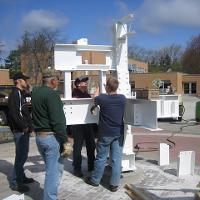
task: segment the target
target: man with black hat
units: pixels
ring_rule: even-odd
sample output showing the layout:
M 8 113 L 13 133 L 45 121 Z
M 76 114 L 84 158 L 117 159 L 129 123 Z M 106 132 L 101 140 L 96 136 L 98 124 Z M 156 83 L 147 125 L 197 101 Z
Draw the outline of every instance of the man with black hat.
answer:
M 12 91 L 9 95 L 8 101 L 9 111 L 9 124 L 12 131 L 14 135 L 14 138 L 16 150 L 14 167 L 11 181 L 10 188 L 15 191 L 24 192 L 25 192 L 29 191 L 29 187 L 23 184 L 31 183 L 35 181 L 31 178 L 27 178 L 25 175 L 23 167 L 28 157 L 29 145 L 29 133 L 31 133 L 33 129 L 32 130 L 32 125 L 31 118 L 28 106 L 26 100 L 26 96 L 25 92 L 27 88 L 27 84 L 26 80 L 30 78 L 26 76 L 22 73 L 18 71 L 13 77 L 14 84 L 15 86 Z
M 94 167 L 95 153 L 95 141 L 94 132 L 91 124 L 80 124 L 78 125 L 73 125 L 72 128 L 72 132 L 74 141 L 73 150 L 73 159 L 74 175 L 78 177 L 82 177 L 83 176 L 81 168 L 82 160 L 81 152 L 84 140 L 85 140 L 87 153 L 88 161 L 88 171 L 92 171 Z M 87 84 L 88 78 L 89 77 L 78 77 L 80 78 L 76 78 L 74 83 L 75 87 L 72 93 L 72 97 L 75 98 L 91 98 L 91 97 L 87 90 L 88 82 Z

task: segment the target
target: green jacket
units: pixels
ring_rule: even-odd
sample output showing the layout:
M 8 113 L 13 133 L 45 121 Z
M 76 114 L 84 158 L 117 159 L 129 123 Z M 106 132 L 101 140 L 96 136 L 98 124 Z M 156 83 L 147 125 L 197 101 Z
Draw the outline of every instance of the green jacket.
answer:
M 31 97 L 32 105 L 32 111 L 33 123 L 35 131 L 36 132 L 49 132 L 47 131 L 55 132 L 56 139 L 60 142 L 58 143 L 63 143 L 67 141 L 66 126 L 66 121 L 63 108 L 63 104 L 57 92 L 49 87 L 45 86 L 40 86 L 42 87 L 35 87 L 32 92 L 32 99 Z

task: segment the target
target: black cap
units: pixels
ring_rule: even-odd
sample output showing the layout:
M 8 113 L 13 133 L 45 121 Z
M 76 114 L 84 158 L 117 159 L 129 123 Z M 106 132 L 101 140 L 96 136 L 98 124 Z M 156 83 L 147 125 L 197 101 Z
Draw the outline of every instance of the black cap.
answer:
M 17 72 L 19 73 L 16 73 L 13 77 L 14 82 L 15 80 L 22 79 L 26 81 L 28 78 L 29 80 L 29 77 L 24 75 L 22 72 Z
M 88 81 L 88 77 L 84 76 L 82 77 L 76 78 L 74 83 L 76 87 L 79 83 L 83 82 L 87 82 Z

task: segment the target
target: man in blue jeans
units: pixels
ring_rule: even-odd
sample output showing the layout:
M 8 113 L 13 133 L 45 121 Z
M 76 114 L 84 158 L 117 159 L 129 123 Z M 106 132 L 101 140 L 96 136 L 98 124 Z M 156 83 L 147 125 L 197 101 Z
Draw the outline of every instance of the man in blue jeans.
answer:
M 32 111 L 34 126 L 36 134 L 36 142 L 40 153 L 44 160 L 45 164 L 45 172 L 44 195 L 43 200 L 57 200 L 57 194 L 58 188 L 62 175 L 63 170 L 63 166 L 62 155 L 65 154 L 67 137 L 66 130 L 66 122 L 64 113 L 63 108 L 63 104 L 57 91 L 54 90 L 58 87 L 58 81 L 57 73 L 53 70 L 48 69 L 43 74 L 43 85 L 39 87 L 34 88 L 32 92 Z
M 34 178 L 28 178 L 25 176 L 24 169 L 24 165 L 28 157 L 29 147 L 29 133 L 32 132 L 32 123 L 30 114 L 27 102 L 26 101 L 26 96 L 25 91 L 27 88 L 27 81 L 26 81 L 29 77 L 25 76 L 23 73 L 19 72 L 13 76 L 14 85 L 16 86 L 12 89 L 12 91 L 9 95 L 8 101 L 9 111 L 9 124 L 10 128 L 14 135 L 14 140 L 16 149 L 15 150 L 15 160 L 14 167 L 11 180 L 10 187 L 12 190 L 24 193 L 29 191 L 29 187 L 26 184 L 34 182 Z
M 125 103 L 126 101 L 125 96 L 121 94 L 117 94 L 117 90 L 119 83 L 116 78 L 110 77 L 106 83 L 106 94 L 101 94 L 95 97 L 94 101 L 95 105 L 92 107 L 91 111 L 92 113 L 97 105 L 100 107 L 99 124 L 98 134 L 97 149 L 97 153 L 94 165 L 94 169 L 92 172 L 91 176 L 86 178 L 85 181 L 88 184 L 97 187 L 99 184 L 103 175 L 106 162 L 110 150 L 111 152 L 112 168 L 112 172 L 110 180 L 109 189 L 113 192 L 117 191 L 120 180 L 121 172 L 121 166 L 123 143 L 123 119 L 125 107 Z

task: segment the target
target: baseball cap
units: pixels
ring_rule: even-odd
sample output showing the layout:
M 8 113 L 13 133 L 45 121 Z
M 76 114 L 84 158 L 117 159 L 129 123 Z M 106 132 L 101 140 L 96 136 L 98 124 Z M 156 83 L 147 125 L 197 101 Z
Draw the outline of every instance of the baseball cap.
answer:
M 87 82 L 89 78 L 85 76 L 80 77 L 76 78 L 74 83 L 76 87 L 79 83 L 83 82 Z
M 19 73 L 14 74 L 13 79 L 14 81 L 20 79 L 22 79 L 26 81 L 28 78 L 29 80 L 29 77 L 25 75 L 21 72 L 17 72 Z

